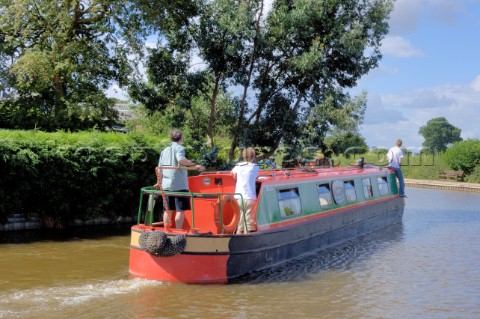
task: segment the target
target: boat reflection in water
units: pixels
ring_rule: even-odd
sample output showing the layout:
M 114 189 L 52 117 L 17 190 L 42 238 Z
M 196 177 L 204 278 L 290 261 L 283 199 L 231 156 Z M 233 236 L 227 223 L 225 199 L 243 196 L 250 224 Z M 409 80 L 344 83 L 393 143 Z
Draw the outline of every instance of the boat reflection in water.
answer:
M 320 168 L 261 171 L 256 183 L 258 198 L 253 214 L 256 218 L 256 231 L 248 234 L 234 234 L 238 223 L 246 223 L 242 209 L 233 198 L 235 186 L 234 177 L 227 172 L 204 173 L 189 178 L 190 192 L 163 192 L 170 196 L 188 196 L 191 200 L 192 211 L 185 211 L 185 220 L 181 227 L 153 221 L 154 197 L 164 193 L 149 186 L 142 189 L 138 215 L 139 224 L 132 227 L 129 272 L 135 277 L 164 281 L 175 281 L 191 283 L 228 283 L 252 273 L 278 266 L 314 252 L 324 250 L 402 221 L 405 200 L 399 196 L 394 172 L 384 168 L 369 166 L 341 168 Z

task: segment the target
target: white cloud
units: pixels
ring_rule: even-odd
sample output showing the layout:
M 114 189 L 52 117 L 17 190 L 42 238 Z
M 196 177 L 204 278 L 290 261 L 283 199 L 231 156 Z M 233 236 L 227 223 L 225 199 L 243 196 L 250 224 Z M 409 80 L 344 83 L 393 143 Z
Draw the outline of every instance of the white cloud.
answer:
M 379 78 L 382 78 L 399 75 L 398 74 L 400 70 L 398 66 L 387 65 L 387 64 L 380 62 L 378 67 L 370 70 L 369 73 L 361 78 L 359 83 L 358 86 L 361 87 L 360 83 L 371 80 Z
M 385 148 L 389 148 L 397 138 L 403 138 L 405 130 L 408 128 L 409 119 L 405 117 L 395 104 L 391 104 L 388 96 L 384 96 L 374 93 L 368 93 L 368 100 L 364 123 L 360 131 L 361 135 L 366 138 L 367 145 L 370 147 Z
M 406 147 L 413 148 L 420 147 L 425 139 L 418 134 L 419 128 L 435 117 L 444 117 L 453 125 L 461 129 L 463 138 L 480 138 L 480 125 L 476 122 L 480 117 L 480 75 L 475 68 L 478 64 L 470 55 L 478 51 L 474 45 L 469 45 L 469 51 L 465 52 L 466 60 L 456 54 L 463 44 L 460 39 L 477 28 L 480 22 L 478 18 L 480 0 L 396 0 L 390 20 L 390 34 L 383 40 L 382 51 L 386 58 L 378 69 L 372 71 L 359 82 L 359 89 L 368 89 L 369 95 L 364 124 L 360 132 L 365 138 L 369 146 L 389 147 L 396 138 L 402 138 Z M 452 71 L 439 72 L 438 77 L 425 75 L 435 74 L 438 61 L 448 61 Z M 437 43 L 446 43 L 439 53 Z M 421 60 L 413 61 L 404 58 L 417 58 L 426 57 Z M 400 70 L 394 75 L 391 70 Z M 437 83 L 453 83 L 458 83 L 440 85 Z M 448 43 L 452 43 L 452 47 L 448 47 Z M 388 59 L 394 57 L 403 59 Z M 440 35 L 439 30 L 445 31 Z
M 480 93 L 480 76 L 479 74 L 471 84 L 471 88 L 475 91 Z
M 404 34 L 412 32 L 416 30 L 419 18 L 422 13 L 422 8 L 423 8 L 421 0 L 397 0 L 394 5 L 394 9 L 391 15 L 389 24 L 390 26 L 390 34 Z
M 477 103 L 480 99 L 480 74 L 472 83 L 465 85 L 445 85 L 402 92 L 387 95 L 369 94 L 369 98 L 363 127 L 361 133 L 366 139 L 368 146 L 387 147 L 397 138 L 403 138 L 406 147 L 419 148 L 425 139 L 418 134 L 419 128 L 427 123 L 430 119 L 438 117 L 445 117 L 449 123 L 461 129 L 463 139 L 473 138 L 480 139 L 480 127 L 475 120 L 480 119 L 480 108 Z
M 445 25 L 453 25 L 457 20 L 458 14 L 466 11 L 466 7 L 464 1 L 458 0 L 453 1 L 451 0 L 427 0 L 426 3 L 428 12 L 432 15 L 434 19 Z
M 391 14 L 389 25 L 390 25 L 390 34 L 399 35 L 412 33 L 416 31 L 421 17 L 427 15 L 443 25 L 454 25 L 458 20 L 459 13 L 466 13 L 467 9 L 466 0 L 395 0 L 394 9 Z
M 455 103 L 455 97 L 446 96 L 441 92 L 437 92 L 431 89 L 420 89 L 414 97 L 411 102 L 404 104 L 405 108 L 413 108 L 420 109 L 418 108 L 436 109 L 450 106 Z
M 422 51 L 413 47 L 413 45 L 406 39 L 402 37 L 398 36 L 388 36 L 383 40 L 382 47 L 382 53 L 396 57 L 404 58 L 417 57 L 421 57 L 424 55 Z
M 384 102 L 379 94 L 372 94 L 368 93 L 368 101 L 364 124 L 373 124 L 388 123 L 392 124 L 406 119 L 401 112 L 395 109 L 395 107 L 391 108 L 385 106 Z

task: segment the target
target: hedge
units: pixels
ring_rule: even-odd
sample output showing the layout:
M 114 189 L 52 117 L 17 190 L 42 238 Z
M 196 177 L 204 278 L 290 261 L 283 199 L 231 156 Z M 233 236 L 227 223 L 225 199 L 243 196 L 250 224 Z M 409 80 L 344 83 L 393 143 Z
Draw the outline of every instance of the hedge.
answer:
M 463 170 L 466 174 L 470 174 L 480 163 L 480 139 L 469 139 L 464 141 L 456 142 L 449 146 L 446 150 L 444 156 L 445 161 L 449 164 L 452 169 L 457 170 Z
M 18 131 L 0 130 L 0 222 L 5 222 L 7 217 L 13 213 L 36 214 L 47 227 L 63 228 L 76 219 L 84 220 L 101 216 L 114 219 L 120 216 L 135 216 L 138 203 L 139 190 L 142 186 L 155 184 L 154 168 L 157 162 L 159 151 L 169 142 L 155 137 L 138 134 L 88 132 L 71 133 L 65 132 L 48 133 L 37 131 Z

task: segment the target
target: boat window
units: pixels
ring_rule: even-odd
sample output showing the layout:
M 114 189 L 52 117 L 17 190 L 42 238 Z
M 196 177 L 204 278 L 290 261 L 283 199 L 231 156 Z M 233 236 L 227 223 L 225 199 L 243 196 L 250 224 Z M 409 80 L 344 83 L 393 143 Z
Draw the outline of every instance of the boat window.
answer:
M 346 197 L 345 190 L 343 185 L 343 181 L 339 180 L 334 180 L 336 181 L 333 181 L 331 185 L 332 185 L 333 196 L 336 203 L 340 205 L 345 203 L 346 201 Z
M 389 192 L 387 180 L 387 177 L 383 176 L 384 177 L 379 176 L 378 179 L 378 186 L 380 195 L 388 195 Z
M 346 196 L 347 202 L 355 202 L 357 198 L 354 185 L 354 181 L 346 181 L 345 180 L 344 185 Z
M 366 199 L 374 197 L 373 196 L 373 191 L 370 178 L 363 178 L 362 181 L 364 194 Z
M 331 207 L 332 205 L 332 195 L 330 190 L 330 186 L 327 184 L 320 184 L 322 185 L 318 185 L 317 189 L 320 203 L 321 207 Z
M 277 197 L 278 199 L 281 216 L 285 218 L 293 215 L 297 215 L 301 213 L 301 205 L 298 188 L 290 188 L 288 189 L 278 190 Z

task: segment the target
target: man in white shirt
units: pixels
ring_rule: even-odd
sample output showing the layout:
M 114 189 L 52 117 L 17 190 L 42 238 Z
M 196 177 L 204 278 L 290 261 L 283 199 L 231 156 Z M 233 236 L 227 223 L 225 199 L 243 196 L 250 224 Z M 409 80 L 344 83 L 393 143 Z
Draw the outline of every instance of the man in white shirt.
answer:
M 400 197 L 405 197 L 404 187 L 405 189 L 403 174 L 401 168 L 402 161 L 403 157 L 403 153 L 401 147 L 403 143 L 401 139 L 398 139 L 396 142 L 394 147 L 390 148 L 387 154 L 387 159 L 389 163 L 389 168 L 394 170 L 397 178 L 399 182 L 399 193 Z
M 247 229 L 245 229 L 245 221 L 242 213 L 237 229 L 237 233 L 240 234 L 246 232 L 252 232 L 256 230 L 256 222 L 253 216 L 251 216 L 252 209 L 256 200 L 256 179 L 259 174 L 259 166 L 253 163 L 255 156 L 255 150 L 250 147 L 243 150 L 242 153 L 245 162 L 239 163 L 232 169 L 232 173 L 236 181 L 235 193 L 239 193 L 243 196 L 235 195 L 240 208 L 242 208 L 242 197 L 243 199 L 243 206 L 245 210 L 245 216 Z

